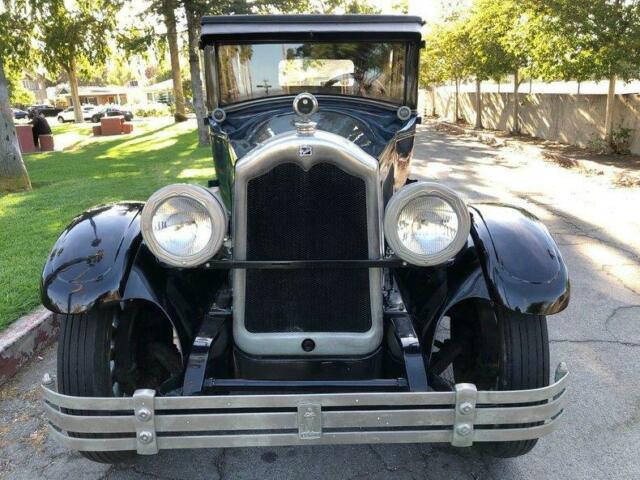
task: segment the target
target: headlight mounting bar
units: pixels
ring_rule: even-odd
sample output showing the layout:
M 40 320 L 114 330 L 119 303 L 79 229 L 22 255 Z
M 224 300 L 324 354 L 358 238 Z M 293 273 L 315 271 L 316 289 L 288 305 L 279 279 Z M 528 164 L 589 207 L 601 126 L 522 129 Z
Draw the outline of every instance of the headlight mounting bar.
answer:
M 387 257 L 389 258 L 350 260 L 270 260 L 258 261 L 236 260 L 211 260 L 199 266 L 199 268 L 210 269 L 309 269 L 319 269 L 326 268 L 330 269 L 341 268 L 347 269 L 368 268 L 399 268 L 412 266 L 408 262 L 396 257 Z

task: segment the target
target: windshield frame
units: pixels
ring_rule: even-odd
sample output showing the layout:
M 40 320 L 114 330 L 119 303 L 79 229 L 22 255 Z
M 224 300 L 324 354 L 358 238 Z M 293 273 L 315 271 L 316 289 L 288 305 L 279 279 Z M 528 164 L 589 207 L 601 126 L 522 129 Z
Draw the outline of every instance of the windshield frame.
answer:
M 265 102 L 271 100 L 278 100 L 295 97 L 295 94 L 264 95 L 257 97 L 244 99 L 233 102 L 221 103 L 222 95 L 219 78 L 219 71 L 220 65 L 219 50 L 221 46 L 237 45 L 308 43 L 336 44 L 345 43 L 375 43 L 370 40 L 337 38 L 333 39 L 320 38 L 312 39 L 307 38 L 303 39 L 299 38 L 284 39 L 280 38 L 272 40 L 252 39 L 241 40 L 231 39 L 221 41 L 205 46 L 204 50 L 205 72 L 205 81 L 208 93 L 207 97 L 210 109 L 219 108 L 232 108 L 256 102 Z M 417 49 L 415 43 L 405 38 L 389 37 L 387 38 L 380 38 L 378 43 L 399 43 L 403 44 L 404 62 L 402 92 L 401 99 L 394 101 L 383 98 L 370 97 L 351 94 L 327 93 L 312 93 L 319 97 L 339 97 L 374 103 L 396 109 L 401 106 L 410 104 L 410 98 L 414 96 L 411 91 L 411 75 L 417 76 L 416 68 L 412 65 L 413 57 Z

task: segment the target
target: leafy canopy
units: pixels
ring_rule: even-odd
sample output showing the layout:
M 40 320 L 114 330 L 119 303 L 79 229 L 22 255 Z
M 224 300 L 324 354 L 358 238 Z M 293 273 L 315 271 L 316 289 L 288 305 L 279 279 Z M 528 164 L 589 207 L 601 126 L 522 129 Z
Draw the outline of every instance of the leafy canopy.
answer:
M 62 69 L 68 73 L 77 67 L 86 75 L 90 75 L 88 70 L 95 66 L 104 64 L 110 52 L 108 39 L 112 36 L 116 26 L 116 15 L 122 6 L 122 1 L 104 0 L 49 0 L 44 4 L 42 18 L 38 21 L 44 53 L 42 59 L 43 63 L 49 72 L 55 73 Z

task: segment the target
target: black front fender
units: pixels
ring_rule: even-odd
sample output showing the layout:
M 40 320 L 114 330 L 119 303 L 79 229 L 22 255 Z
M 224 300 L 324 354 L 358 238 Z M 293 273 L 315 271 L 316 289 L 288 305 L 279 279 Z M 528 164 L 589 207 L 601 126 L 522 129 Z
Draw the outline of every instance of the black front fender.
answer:
M 138 202 L 122 202 L 98 207 L 87 211 L 75 218 L 63 232 L 54 246 L 45 264 L 41 280 L 41 297 L 43 305 L 50 310 L 61 314 L 78 313 L 86 311 L 99 302 L 120 301 L 131 266 L 142 239 L 140 229 L 140 212 L 145 204 Z
M 499 204 L 478 204 L 470 207 L 472 220 L 471 235 L 476 246 L 491 299 L 498 304 L 512 310 L 527 314 L 548 315 L 560 312 L 568 305 L 570 294 L 570 286 L 567 268 L 555 242 L 544 225 L 533 215 L 525 210 L 511 206 Z

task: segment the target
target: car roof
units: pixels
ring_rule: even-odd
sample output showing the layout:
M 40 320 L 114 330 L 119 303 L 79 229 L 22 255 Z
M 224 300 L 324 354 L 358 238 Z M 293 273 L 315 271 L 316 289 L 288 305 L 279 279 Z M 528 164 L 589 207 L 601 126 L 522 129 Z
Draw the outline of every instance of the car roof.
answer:
M 219 41 L 233 41 L 242 42 L 266 40 L 270 41 L 315 39 L 320 40 L 364 40 L 369 41 L 387 38 L 420 41 L 423 20 L 419 16 L 398 15 L 224 15 L 222 16 L 203 16 L 201 22 L 201 44 L 207 44 Z

